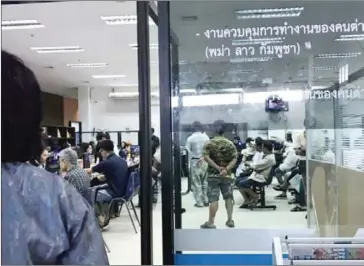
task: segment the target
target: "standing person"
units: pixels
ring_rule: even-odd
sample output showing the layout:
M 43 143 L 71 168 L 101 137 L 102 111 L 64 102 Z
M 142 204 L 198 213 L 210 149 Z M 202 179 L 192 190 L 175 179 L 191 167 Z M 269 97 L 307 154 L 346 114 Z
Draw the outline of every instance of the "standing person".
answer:
M 42 119 L 41 98 L 40 87 L 32 71 L 13 55 L 2 51 L 1 56 L 2 65 L 1 74 L 2 83 L 1 116 L 2 133 L 1 137 L 2 147 L 6 152 L 2 153 L 1 160 L 1 195 L 2 201 L 1 244 L 2 264 L 11 265 L 109 265 L 101 233 L 94 215 L 94 211 L 73 186 L 53 174 L 28 164 L 30 158 L 38 156 L 41 149 L 41 137 L 40 124 Z
M 307 146 L 306 139 L 306 130 L 304 130 L 303 133 L 299 134 L 296 140 L 296 144 L 298 148 L 299 165 L 299 169 L 301 176 L 301 180 L 298 198 L 298 204 L 290 211 L 295 212 L 302 212 L 307 210 L 307 206 L 306 197 L 307 199 L 306 190 L 307 181 L 306 172 L 306 144 Z
M 66 173 L 64 179 L 66 180 L 77 189 L 80 194 L 86 199 L 89 199 L 89 195 L 90 179 L 85 170 L 78 166 L 78 157 L 77 152 L 70 148 L 68 148 L 61 151 L 59 157 L 60 163 L 60 167 L 61 171 Z
M 155 134 L 155 129 L 153 128 L 151 128 L 152 137 L 151 138 L 152 151 L 152 155 L 153 157 L 160 145 L 160 141 L 159 136 L 158 138 Z
M 218 204 L 220 193 L 220 191 L 224 198 L 227 214 L 227 219 L 226 226 L 233 228 L 235 225 L 232 217 L 233 211 L 233 190 L 232 186 L 234 179 L 231 171 L 236 164 L 237 156 L 237 151 L 234 145 L 231 141 L 224 137 L 225 129 L 225 125 L 224 121 L 219 120 L 214 122 L 215 131 L 218 135 L 215 137 L 206 144 L 203 150 L 204 159 L 208 164 L 207 172 L 208 184 L 208 199 L 210 204 L 209 209 L 209 220 L 200 227 L 203 228 L 216 228 L 215 223 L 215 216 L 218 209 Z
M 192 190 L 195 201 L 195 207 L 201 207 L 208 206 L 207 189 L 207 178 L 206 180 L 207 163 L 203 159 L 202 154 L 203 148 L 210 140 L 207 135 L 203 132 L 204 129 L 201 123 L 197 121 L 193 123 L 194 133 L 188 137 L 186 143 L 186 147 L 189 151 L 190 155 L 191 179 L 192 183 Z

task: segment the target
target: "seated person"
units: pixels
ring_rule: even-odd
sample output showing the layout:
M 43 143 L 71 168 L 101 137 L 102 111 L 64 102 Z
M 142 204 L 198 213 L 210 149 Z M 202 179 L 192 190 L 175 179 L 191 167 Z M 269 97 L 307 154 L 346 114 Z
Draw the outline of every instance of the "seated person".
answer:
M 89 199 L 89 192 L 88 190 L 90 186 L 90 179 L 84 169 L 80 168 L 78 164 L 78 156 L 76 152 L 70 148 L 68 148 L 61 151 L 59 155 L 60 167 L 61 172 L 65 172 L 66 174 L 63 178 L 75 187 L 82 196 L 88 201 Z
M 293 168 L 297 165 L 298 157 L 294 149 L 298 147 L 293 147 L 293 145 L 287 142 L 284 142 L 285 149 L 284 150 L 283 156 L 284 158 L 283 162 L 279 165 L 274 172 L 274 174 L 280 184 L 283 184 L 284 180 L 282 178 L 283 174 L 284 175 Z
M 48 156 L 49 156 L 48 150 L 44 147 L 43 149 L 42 147 L 42 151 L 39 157 L 38 158 L 34 158 L 29 161 L 29 163 L 37 167 L 45 169 Z
M 239 190 L 242 195 L 244 199 L 244 204 L 240 207 L 243 208 L 250 206 L 255 206 L 259 200 L 259 196 L 253 191 L 252 186 L 264 186 L 268 177 L 270 173 L 271 167 L 275 165 L 275 157 L 273 153 L 273 144 L 269 141 L 263 141 L 262 149 L 264 154 L 260 162 L 251 165 L 253 171 L 248 178 L 243 180 L 238 184 Z
M 113 198 L 119 197 L 123 197 L 126 192 L 128 180 L 128 169 L 127 162 L 113 152 L 114 148 L 114 145 L 112 141 L 107 139 L 99 142 L 99 149 L 100 153 L 104 160 L 102 161 L 87 171 L 90 173 L 100 173 L 104 174 L 105 178 L 108 188 L 98 192 L 96 198 L 96 213 L 101 228 L 105 226 L 108 222 L 107 212 L 108 204 Z M 113 214 L 118 216 L 118 213 Z
M 243 149 L 241 152 L 241 153 L 243 156 L 242 161 L 249 161 L 249 157 L 252 157 L 254 154 L 254 142 L 252 138 L 248 137 L 246 140 L 246 149 Z
M 294 150 L 294 156 L 290 150 L 290 156 L 292 156 L 292 166 L 295 159 L 295 166 L 291 168 L 291 170 L 289 174 L 282 183 L 272 188 L 275 190 L 278 191 L 282 191 L 282 193 L 275 198 L 278 199 L 286 199 L 287 197 L 287 191 L 290 185 L 290 181 L 297 175 L 301 174 L 301 172 L 298 166 L 299 164 L 299 159 L 298 154 L 299 156 L 300 151 L 298 146 L 295 146 L 293 150 Z M 277 171 L 275 171 L 275 174 L 277 174 Z
M 257 164 L 261 160 L 263 156 L 262 147 L 263 141 L 262 139 L 258 137 L 255 141 L 254 154 L 252 160 L 253 161 L 248 161 L 242 162 L 240 166 L 239 167 L 239 173 L 237 170 L 237 177 L 236 184 L 242 180 L 242 178 L 246 178 L 252 173 L 252 169 L 251 165 Z

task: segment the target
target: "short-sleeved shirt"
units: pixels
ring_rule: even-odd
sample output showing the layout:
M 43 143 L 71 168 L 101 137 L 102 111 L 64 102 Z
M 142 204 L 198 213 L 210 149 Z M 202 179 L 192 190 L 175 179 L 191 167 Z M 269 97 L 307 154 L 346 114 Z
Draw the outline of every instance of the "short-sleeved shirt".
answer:
M 92 167 L 92 172 L 95 172 L 104 174 L 106 181 L 108 185 L 108 192 L 114 197 L 123 197 L 126 192 L 128 180 L 128 166 L 126 160 L 125 160 L 113 153 L 111 153 L 107 159 Z
M 64 178 L 77 189 L 78 192 L 87 199 L 88 197 L 88 190 L 90 186 L 90 179 L 85 170 L 81 168 L 78 166 L 74 166 L 69 170 Z
M 235 146 L 231 141 L 226 138 L 221 136 L 217 136 L 212 139 L 204 146 L 203 153 L 204 156 L 208 155 L 211 159 L 211 160 L 221 167 L 226 167 L 233 159 L 237 158 L 237 151 Z M 216 169 L 209 165 L 207 171 L 209 175 L 216 175 L 220 174 Z M 230 174 L 232 173 L 227 173 Z

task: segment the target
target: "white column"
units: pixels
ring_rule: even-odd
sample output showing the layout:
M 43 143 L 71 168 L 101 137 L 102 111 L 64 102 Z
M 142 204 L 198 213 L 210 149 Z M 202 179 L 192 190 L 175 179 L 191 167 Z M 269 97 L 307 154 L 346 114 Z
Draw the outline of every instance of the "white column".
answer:
M 83 132 L 92 131 L 93 129 L 92 119 L 91 112 L 91 103 L 90 92 L 91 88 L 86 87 L 88 88 L 78 88 L 78 105 L 79 119 L 82 123 L 82 130 Z M 82 137 L 82 141 L 85 142 L 91 141 L 91 134 L 83 134 Z

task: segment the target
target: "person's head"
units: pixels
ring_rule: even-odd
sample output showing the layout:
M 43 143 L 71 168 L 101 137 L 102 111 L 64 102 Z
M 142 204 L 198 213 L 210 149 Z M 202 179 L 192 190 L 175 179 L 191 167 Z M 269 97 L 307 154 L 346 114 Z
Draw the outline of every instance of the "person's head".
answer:
M 194 132 L 199 132 L 203 133 L 204 131 L 203 125 L 198 121 L 194 121 L 192 125 Z
M 114 145 L 112 141 L 110 140 L 102 140 L 99 145 L 101 155 L 105 160 L 114 150 Z
M 78 164 L 78 156 L 76 151 L 71 148 L 67 148 L 62 150 L 59 155 L 60 169 L 62 171 L 67 171 L 74 167 L 76 167 Z
M 49 153 L 47 149 L 45 147 L 42 151 L 42 153 L 40 155 L 40 159 L 39 163 L 41 164 L 45 164 L 47 159 L 49 155 Z
M 154 135 L 155 131 L 154 127 L 153 129 L 152 127 L 151 130 L 152 135 Z
M 86 151 L 88 154 L 92 154 L 93 152 L 93 146 L 90 144 L 89 144 Z
M 103 140 L 109 139 L 108 136 L 109 135 L 105 132 L 99 132 L 98 134 L 97 132 L 96 140 L 99 142 Z
M 262 152 L 263 146 L 263 139 L 259 137 L 258 136 L 255 140 L 255 150 L 259 152 Z
M 42 151 L 41 130 L 40 125 L 43 113 L 42 112 L 41 91 L 37 80 L 34 74 L 20 59 L 2 50 L 1 55 L 1 62 L 3 67 L 1 69 L 1 79 L 2 83 L 1 94 L 1 125 L 2 129 L 1 136 L 2 149 L 7 152 L 2 153 L 1 162 L 26 162 L 34 158 L 38 158 Z
M 263 152 L 264 154 L 268 154 L 273 152 L 273 143 L 270 141 L 267 140 L 263 141 Z
M 126 147 L 127 146 L 125 141 L 122 141 L 121 144 L 121 149 L 125 149 Z
M 233 140 L 234 144 L 238 144 L 240 141 L 241 140 L 239 136 L 235 136 Z
M 290 133 L 289 131 L 286 135 L 286 141 L 289 142 L 293 142 L 292 135 L 291 131 Z
M 246 140 L 246 143 L 247 147 L 252 147 L 253 143 L 253 139 L 250 137 L 249 136 Z
M 225 123 L 223 120 L 218 120 L 213 123 L 213 124 L 216 135 L 217 133 L 220 136 L 224 135 L 225 131 L 226 124 Z

